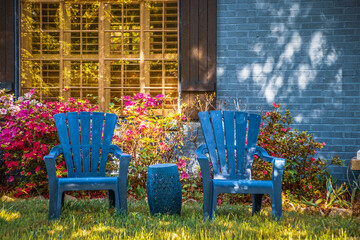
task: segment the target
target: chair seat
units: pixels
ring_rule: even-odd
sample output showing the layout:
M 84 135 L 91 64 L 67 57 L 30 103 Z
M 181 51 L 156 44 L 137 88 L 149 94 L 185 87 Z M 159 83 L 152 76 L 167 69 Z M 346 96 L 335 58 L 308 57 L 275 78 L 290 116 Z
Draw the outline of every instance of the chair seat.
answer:
M 117 188 L 119 179 L 118 177 L 88 177 L 86 178 L 58 178 L 58 187 L 62 189 L 64 191 L 69 191 L 88 190 L 112 190 Z
M 212 180 L 213 188 L 216 189 L 221 189 L 221 192 L 228 193 L 259 193 L 259 191 L 263 192 L 264 193 L 269 193 L 272 191 L 273 187 L 273 181 L 257 180 L 228 180 L 214 179 Z

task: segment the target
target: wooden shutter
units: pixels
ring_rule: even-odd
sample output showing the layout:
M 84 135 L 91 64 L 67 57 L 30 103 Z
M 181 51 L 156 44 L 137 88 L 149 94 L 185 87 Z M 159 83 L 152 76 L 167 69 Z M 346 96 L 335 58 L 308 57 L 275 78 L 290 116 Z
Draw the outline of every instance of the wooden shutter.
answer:
M 5 88 L 9 90 L 14 91 L 15 72 L 15 65 L 14 42 L 15 38 L 14 29 L 14 21 L 15 23 L 14 14 L 14 0 L 1 0 L 0 3 L 0 89 Z
M 180 70 L 181 94 L 182 102 L 191 106 L 194 102 L 196 95 L 200 96 L 200 99 L 204 99 L 206 93 L 214 93 L 216 90 L 216 49 L 217 11 L 217 0 L 181 0 L 180 11 L 181 26 L 180 31 Z M 193 112 L 190 117 L 193 119 L 197 119 L 197 112 Z

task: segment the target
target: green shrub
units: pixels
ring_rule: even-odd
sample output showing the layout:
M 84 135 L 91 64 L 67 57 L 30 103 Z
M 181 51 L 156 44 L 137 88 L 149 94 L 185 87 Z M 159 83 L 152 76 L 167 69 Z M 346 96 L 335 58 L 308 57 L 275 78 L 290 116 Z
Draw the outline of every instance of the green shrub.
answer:
M 318 157 L 314 157 L 317 151 L 322 149 L 325 143 L 320 143 L 315 140 L 313 135 L 305 131 L 299 131 L 296 129 L 291 129 L 291 125 L 293 121 L 289 110 L 286 110 L 284 114 L 281 114 L 281 105 L 273 103 L 273 111 L 267 112 L 263 117 L 263 121 L 258 141 L 258 145 L 267 150 L 270 155 L 285 158 L 286 162 L 283 178 L 283 191 L 294 196 L 299 199 L 303 197 L 307 199 L 313 199 L 324 198 L 326 178 L 330 176 L 328 166 L 332 164 L 340 165 L 339 157 L 335 157 L 331 160 L 327 161 Z M 263 161 L 255 159 L 254 164 L 253 171 L 255 179 L 271 179 L 271 165 Z
M 123 113 L 125 116 L 116 132 L 115 143 L 125 152 L 131 154 L 131 160 L 128 174 L 129 190 L 128 194 L 139 199 L 144 198 L 146 186 L 147 173 L 149 165 L 153 164 L 169 162 L 177 163 L 178 165 L 181 180 L 188 179 L 188 175 L 185 170 L 186 160 L 181 158 L 181 149 L 184 143 L 185 137 L 185 131 L 184 127 L 188 120 L 186 116 L 177 111 L 170 111 L 165 115 L 157 115 L 161 110 L 163 106 L 163 102 L 168 100 L 164 95 L 159 95 L 152 97 L 147 94 L 139 93 L 133 96 L 124 96 L 124 109 Z M 113 108 L 112 111 L 119 114 L 119 109 Z

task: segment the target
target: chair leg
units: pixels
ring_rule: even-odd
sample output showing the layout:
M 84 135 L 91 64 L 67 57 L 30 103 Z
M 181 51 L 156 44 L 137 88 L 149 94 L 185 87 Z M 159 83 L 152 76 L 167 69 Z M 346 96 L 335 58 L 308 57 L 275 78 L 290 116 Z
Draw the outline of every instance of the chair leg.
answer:
M 211 212 L 211 195 L 209 194 L 204 194 L 203 199 L 203 215 L 204 221 L 206 221 L 210 218 Z
M 261 209 L 262 203 L 263 194 L 253 194 L 252 197 L 252 204 L 253 202 L 252 209 L 252 215 L 259 213 Z
M 118 211 L 122 214 L 126 214 L 126 209 L 124 213 L 124 210 L 122 208 L 120 196 L 119 190 L 117 189 L 113 191 L 114 195 L 114 204 L 117 210 Z
M 56 211 L 56 191 L 55 193 L 53 192 L 49 192 L 49 214 L 48 219 L 50 220 L 55 219 Z
M 270 195 L 271 199 L 272 213 L 273 219 L 278 221 L 282 219 L 282 200 L 281 191 L 275 191 Z
M 212 221 L 215 219 L 216 215 L 217 199 L 219 193 L 218 193 L 213 189 L 212 188 L 211 201 L 210 218 L 211 222 Z
M 61 207 L 63 203 L 63 198 L 64 192 L 60 190 L 58 190 L 56 202 L 55 213 L 55 217 L 53 218 L 57 219 L 60 218 Z
M 127 186 L 126 177 L 124 180 L 123 178 L 119 185 L 115 194 L 118 194 L 114 197 L 119 199 L 116 201 L 119 203 L 119 207 L 117 207 L 121 213 L 126 215 L 127 213 Z
M 64 205 L 65 193 L 65 192 L 62 193 L 61 207 L 62 209 Z
M 108 190 L 108 194 L 109 204 L 110 208 L 115 207 L 115 201 L 116 203 L 115 194 L 113 190 Z

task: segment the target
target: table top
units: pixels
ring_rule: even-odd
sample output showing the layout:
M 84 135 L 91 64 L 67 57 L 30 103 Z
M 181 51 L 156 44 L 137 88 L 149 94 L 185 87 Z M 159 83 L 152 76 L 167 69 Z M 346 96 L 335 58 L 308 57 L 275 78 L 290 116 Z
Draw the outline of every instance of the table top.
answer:
M 169 163 L 166 163 L 162 164 L 158 164 L 150 165 L 148 170 L 149 170 L 150 173 L 165 173 L 174 172 L 178 172 L 177 165 L 175 164 Z
M 165 163 L 163 164 L 158 164 L 150 165 L 149 168 L 162 168 L 173 167 L 177 165 L 175 164 L 169 163 Z

